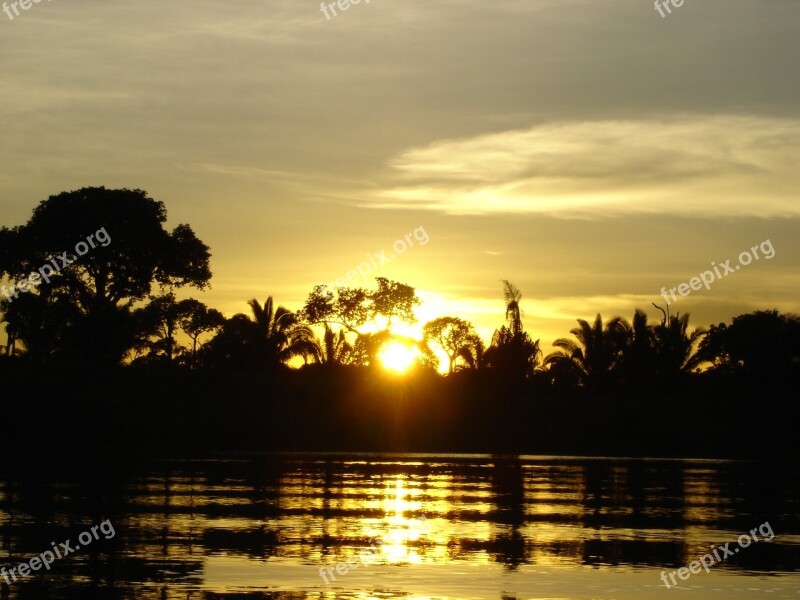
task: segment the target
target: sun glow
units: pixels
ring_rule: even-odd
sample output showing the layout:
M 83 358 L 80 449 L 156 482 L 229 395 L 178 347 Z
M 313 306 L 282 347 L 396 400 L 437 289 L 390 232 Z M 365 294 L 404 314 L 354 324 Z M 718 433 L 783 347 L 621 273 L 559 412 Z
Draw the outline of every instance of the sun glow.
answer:
M 416 348 L 410 347 L 398 342 L 391 342 L 379 353 L 379 357 L 384 367 L 390 370 L 400 373 L 405 372 L 413 363 L 419 354 Z

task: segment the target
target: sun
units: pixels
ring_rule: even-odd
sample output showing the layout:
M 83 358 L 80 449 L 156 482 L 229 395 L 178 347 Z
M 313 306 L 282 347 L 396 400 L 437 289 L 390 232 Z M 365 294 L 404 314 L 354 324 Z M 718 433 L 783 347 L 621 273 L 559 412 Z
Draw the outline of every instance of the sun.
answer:
M 390 370 L 400 373 L 407 371 L 412 365 L 419 354 L 416 348 L 410 347 L 398 342 L 392 342 L 379 352 L 379 357 L 384 367 Z

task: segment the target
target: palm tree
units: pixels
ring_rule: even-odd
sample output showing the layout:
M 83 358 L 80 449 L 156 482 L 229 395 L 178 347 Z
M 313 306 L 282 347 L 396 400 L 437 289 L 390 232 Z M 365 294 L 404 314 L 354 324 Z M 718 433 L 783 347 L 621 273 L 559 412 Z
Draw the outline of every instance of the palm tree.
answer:
M 337 365 L 348 364 L 352 361 L 353 348 L 346 338 L 345 330 L 341 329 L 336 333 L 327 322 L 323 324 L 324 330 L 322 341 L 315 337 L 308 342 L 308 352 L 304 359 L 309 357 L 315 362 L 326 365 Z
M 584 319 L 578 319 L 579 327 L 573 328 L 570 332 L 578 342 L 565 338 L 559 338 L 552 344 L 558 349 L 546 357 L 545 363 L 556 376 L 573 375 L 580 384 L 595 389 L 604 389 L 611 377 L 620 367 L 625 338 L 625 326 L 622 319 L 618 317 L 612 318 L 604 327 L 601 315 L 598 313 L 592 326 Z
M 506 318 L 512 335 L 515 335 L 523 329 L 521 317 L 521 311 L 520 307 L 521 293 L 518 288 L 507 280 L 502 280 L 504 287 L 504 298 L 506 302 Z
M 258 346 L 269 364 L 273 365 L 284 363 L 294 356 L 301 356 L 308 351 L 308 346 L 314 338 L 313 333 L 309 327 L 301 324 L 295 314 L 282 306 L 274 307 L 273 297 L 269 296 L 263 306 L 255 299 L 251 299 L 248 303 L 251 309 L 257 337 Z
M 654 327 L 654 344 L 657 360 L 657 372 L 662 382 L 670 384 L 686 373 L 694 371 L 704 361 L 702 355 L 696 351 L 696 346 L 705 335 L 705 330 L 697 328 L 689 334 L 688 329 L 689 314 L 665 317 L 661 323 Z
M 634 387 L 642 387 L 652 382 L 656 370 L 655 335 L 653 327 L 648 325 L 647 314 L 640 309 L 636 309 L 631 324 L 624 319 L 619 321 L 624 337 L 624 347 L 622 351 L 622 360 L 621 369 L 624 379 Z
M 520 379 L 531 376 L 539 367 L 541 355 L 539 340 L 534 341 L 523 329 L 521 310 L 520 305 L 521 293 L 516 286 L 507 280 L 501 280 L 503 284 L 506 324 L 494 332 L 490 346 L 485 353 L 485 360 L 486 366 L 501 374 L 503 378 Z

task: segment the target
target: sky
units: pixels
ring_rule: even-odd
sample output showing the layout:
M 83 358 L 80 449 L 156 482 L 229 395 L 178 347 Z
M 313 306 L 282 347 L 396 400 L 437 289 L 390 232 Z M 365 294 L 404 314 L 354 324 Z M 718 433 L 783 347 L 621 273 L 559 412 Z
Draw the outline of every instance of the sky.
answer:
M 691 313 L 691 325 L 709 325 L 758 308 L 800 313 L 800 168 L 800 3 L 795 0 L 687 0 L 662 18 L 651 0 L 365 0 L 326 18 L 317 0 L 157 1 L 147 0 L 48 0 L 0 17 L 0 225 L 23 225 L 39 201 L 59 192 L 89 186 L 142 189 L 167 205 L 170 227 L 187 222 L 212 251 L 212 288 L 192 295 L 230 315 L 247 311 L 246 300 L 273 295 L 278 303 L 298 310 L 315 284 L 331 282 L 367 261 L 367 287 L 377 275 L 413 285 L 424 300 L 420 320 L 452 314 L 473 321 L 487 342 L 504 317 L 501 280 L 511 280 L 521 291 L 525 328 L 547 348 L 583 318 L 626 316 L 641 306 L 656 321 L 661 294 L 731 258 L 732 273 L 671 302 L 671 312 Z M 741 253 L 768 240 L 775 252 L 735 271 Z

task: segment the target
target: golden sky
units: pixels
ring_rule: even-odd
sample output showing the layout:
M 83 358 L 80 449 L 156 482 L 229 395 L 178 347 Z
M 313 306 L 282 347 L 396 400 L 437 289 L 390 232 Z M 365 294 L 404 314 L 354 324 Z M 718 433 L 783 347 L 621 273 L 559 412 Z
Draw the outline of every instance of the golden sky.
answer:
M 423 319 L 446 314 L 472 319 L 486 339 L 504 318 L 500 279 L 509 279 L 522 290 L 526 327 L 546 346 L 569 331 L 577 317 L 631 315 L 635 306 L 652 309 L 663 286 L 675 286 L 769 238 L 775 258 L 755 262 L 674 304 L 673 311 L 691 312 L 694 325 L 718 322 L 757 307 L 799 312 L 800 204 L 800 3 L 790 0 L 691 0 L 663 19 L 649 0 L 371 0 L 326 19 L 317 0 L 158 1 L 56 0 L 35 5 L 12 20 L 0 12 L 0 158 L 0 225 L 18 225 L 47 195 L 91 185 L 139 188 L 167 204 L 171 226 L 186 221 L 212 250 L 212 290 L 195 296 L 229 314 L 246 310 L 246 299 L 271 295 L 290 308 L 299 308 L 313 285 L 331 281 L 384 250 L 395 257 L 368 273 L 414 284 L 426 301 Z M 392 245 L 421 227 L 429 240 L 397 254 Z

